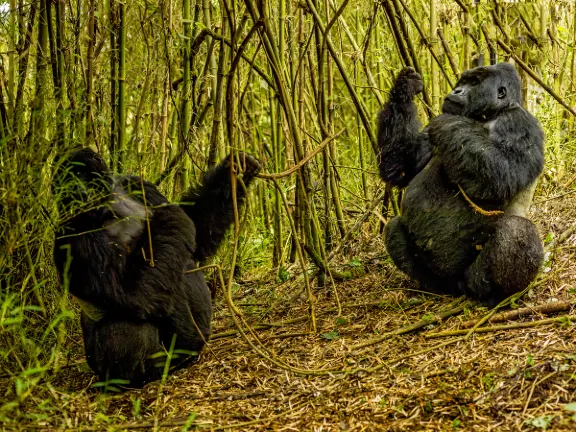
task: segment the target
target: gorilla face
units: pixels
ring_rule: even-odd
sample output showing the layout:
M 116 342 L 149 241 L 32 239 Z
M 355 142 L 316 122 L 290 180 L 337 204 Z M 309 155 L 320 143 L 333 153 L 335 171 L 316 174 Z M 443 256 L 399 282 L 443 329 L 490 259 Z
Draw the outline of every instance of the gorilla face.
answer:
M 451 93 L 445 98 L 442 108 L 442 113 L 465 116 L 480 121 L 489 120 L 505 109 L 522 103 L 520 78 L 513 65 L 506 63 L 502 63 L 487 67 L 480 67 L 464 72 Z
M 56 171 L 53 193 L 58 196 L 61 207 L 61 211 L 66 212 L 72 211 L 76 212 L 90 206 L 92 206 L 109 192 L 112 179 L 108 168 L 105 162 L 98 154 L 87 148 L 74 151 L 64 162 L 59 165 Z

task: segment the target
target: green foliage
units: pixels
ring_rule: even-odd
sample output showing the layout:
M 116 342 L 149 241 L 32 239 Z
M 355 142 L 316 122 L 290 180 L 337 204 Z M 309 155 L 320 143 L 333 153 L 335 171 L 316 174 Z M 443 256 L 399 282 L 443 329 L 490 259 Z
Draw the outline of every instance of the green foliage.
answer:
M 134 417 L 138 417 L 140 414 L 141 403 L 141 399 L 138 397 L 133 399 L 132 400 L 132 409 Z
M 495 375 L 494 373 L 488 373 L 482 376 L 482 382 L 484 386 L 487 390 L 491 390 L 492 389 L 494 385 L 494 381 Z
M 321 337 L 330 341 L 339 339 L 339 333 L 335 330 L 329 332 L 321 334 Z
M 184 426 L 181 428 L 181 432 L 185 432 L 189 430 L 192 426 L 192 425 L 195 421 L 198 415 L 196 412 L 192 412 L 188 417 L 186 422 Z
M 99 388 L 106 392 L 114 392 L 118 393 L 122 390 L 118 387 L 128 385 L 131 383 L 127 380 L 117 379 L 111 379 L 101 382 L 97 382 L 91 385 L 94 388 Z
M 361 261 L 356 257 L 355 257 L 350 261 L 349 261 L 347 265 L 351 267 L 361 267 L 362 265 Z
M 289 280 L 290 280 L 291 276 L 289 272 L 283 266 L 279 268 L 278 275 L 278 280 L 281 282 L 285 282 Z
M 338 317 L 336 320 L 335 325 L 338 326 L 342 326 L 348 324 L 348 322 L 345 318 L 341 317 Z
M 543 415 L 545 416 L 541 416 L 530 419 L 525 420 L 524 424 L 528 426 L 532 426 L 533 428 L 545 430 L 549 427 L 554 419 L 554 415 Z

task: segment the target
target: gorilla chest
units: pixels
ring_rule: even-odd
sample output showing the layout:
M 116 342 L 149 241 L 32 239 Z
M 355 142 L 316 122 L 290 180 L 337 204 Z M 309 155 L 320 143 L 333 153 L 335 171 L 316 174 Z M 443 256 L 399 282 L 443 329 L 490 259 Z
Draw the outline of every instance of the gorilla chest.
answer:
M 442 244 L 450 244 L 455 246 L 460 243 L 465 247 L 470 247 L 479 244 L 483 244 L 486 240 L 493 221 L 490 217 L 484 216 L 475 212 L 470 205 L 461 195 L 456 185 L 452 185 L 444 178 L 438 161 L 432 160 L 424 170 L 417 175 L 406 189 L 402 205 L 402 216 L 407 226 L 409 231 L 420 246 L 433 249 Z
M 118 187 L 114 191 L 110 206 L 114 216 L 104 222 L 103 227 L 110 244 L 126 252 L 130 252 L 143 234 L 145 218 L 153 213 L 149 210 L 148 215 L 143 204 L 130 196 L 122 189 Z

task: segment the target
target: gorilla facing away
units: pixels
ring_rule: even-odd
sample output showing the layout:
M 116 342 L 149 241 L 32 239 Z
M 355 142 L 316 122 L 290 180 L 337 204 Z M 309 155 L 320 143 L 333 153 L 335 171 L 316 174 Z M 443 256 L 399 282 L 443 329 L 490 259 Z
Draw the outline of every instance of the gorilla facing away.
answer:
M 104 160 L 90 149 L 79 149 L 67 156 L 57 170 L 53 186 L 63 221 L 55 234 L 54 259 L 61 281 L 82 306 L 81 321 L 88 364 L 103 382 L 113 379 L 128 380 L 131 387 L 139 387 L 162 376 L 167 352 L 172 347 L 177 354 L 171 360 L 172 371 L 194 362 L 211 333 L 212 308 L 210 291 L 201 272 L 186 273 L 216 252 L 234 218 L 231 186 L 231 168 L 228 158 L 206 174 L 201 185 L 187 192 L 179 205 L 169 203 L 153 184 L 131 176 L 112 176 Z M 239 153 L 244 185 L 248 186 L 260 169 L 260 163 L 250 155 Z M 239 207 L 245 199 L 245 189 L 238 183 L 237 200 Z
M 421 77 L 411 68 L 404 68 L 397 77 L 389 98 L 378 118 L 379 167 L 382 179 L 398 187 L 406 187 L 401 206 L 401 215 L 390 219 L 385 231 L 386 247 L 393 261 L 400 270 L 430 289 L 456 295 L 466 294 L 486 304 L 491 305 L 527 287 L 536 276 L 543 258 L 543 249 L 536 226 L 525 217 L 527 203 L 518 202 L 535 184 L 544 164 L 543 147 L 544 136 L 538 121 L 522 107 L 521 84 L 518 74 L 511 64 L 501 63 L 488 67 L 480 67 L 464 72 L 453 90 L 444 100 L 442 114 L 435 118 L 422 131 L 413 99 L 423 88 Z M 481 208 L 475 210 L 473 204 Z

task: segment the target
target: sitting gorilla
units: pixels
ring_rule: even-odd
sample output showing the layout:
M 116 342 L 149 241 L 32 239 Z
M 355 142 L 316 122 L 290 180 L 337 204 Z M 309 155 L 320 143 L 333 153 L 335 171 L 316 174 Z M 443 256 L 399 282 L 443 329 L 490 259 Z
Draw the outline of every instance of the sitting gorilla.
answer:
M 526 203 L 517 204 L 518 198 L 534 187 L 543 166 L 543 133 L 537 120 L 522 107 L 521 84 L 518 74 L 511 64 L 502 63 L 489 67 L 480 67 L 464 72 L 451 93 L 445 98 L 442 108 L 443 114 L 431 120 L 428 126 L 421 132 L 413 97 L 424 89 L 421 77 L 409 67 L 401 71 L 390 93 L 390 99 L 379 115 L 378 141 L 380 150 L 378 158 L 381 178 L 393 185 L 406 188 L 401 207 L 401 215 L 390 220 L 385 231 L 386 247 L 396 266 L 425 287 L 455 295 L 466 294 L 490 306 L 527 287 L 536 276 L 543 257 L 543 249 L 536 226 L 523 217 L 527 212 Z
M 234 219 L 229 157 L 205 175 L 201 186 L 186 193 L 180 205 L 170 204 L 153 184 L 131 176 L 112 176 L 104 160 L 89 148 L 72 152 L 58 168 L 53 187 L 59 199 L 59 209 L 64 218 L 56 234 L 54 259 L 61 280 L 82 307 L 81 321 L 88 364 L 98 375 L 101 381 L 116 379 L 128 380 L 133 388 L 162 377 L 165 361 L 156 358 L 173 347 L 175 353 L 185 355 L 171 361 L 172 370 L 179 369 L 195 361 L 210 335 L 212 310 L 210 292 L 201 271 L 186 273 L 214 254 Z M 244 184 L 248 186 L 260 168 L 259 162 L 248 154 L 240 153 Z M 240 184 L 237 188 L 238 205 L 245 200 L 245 190 Z

